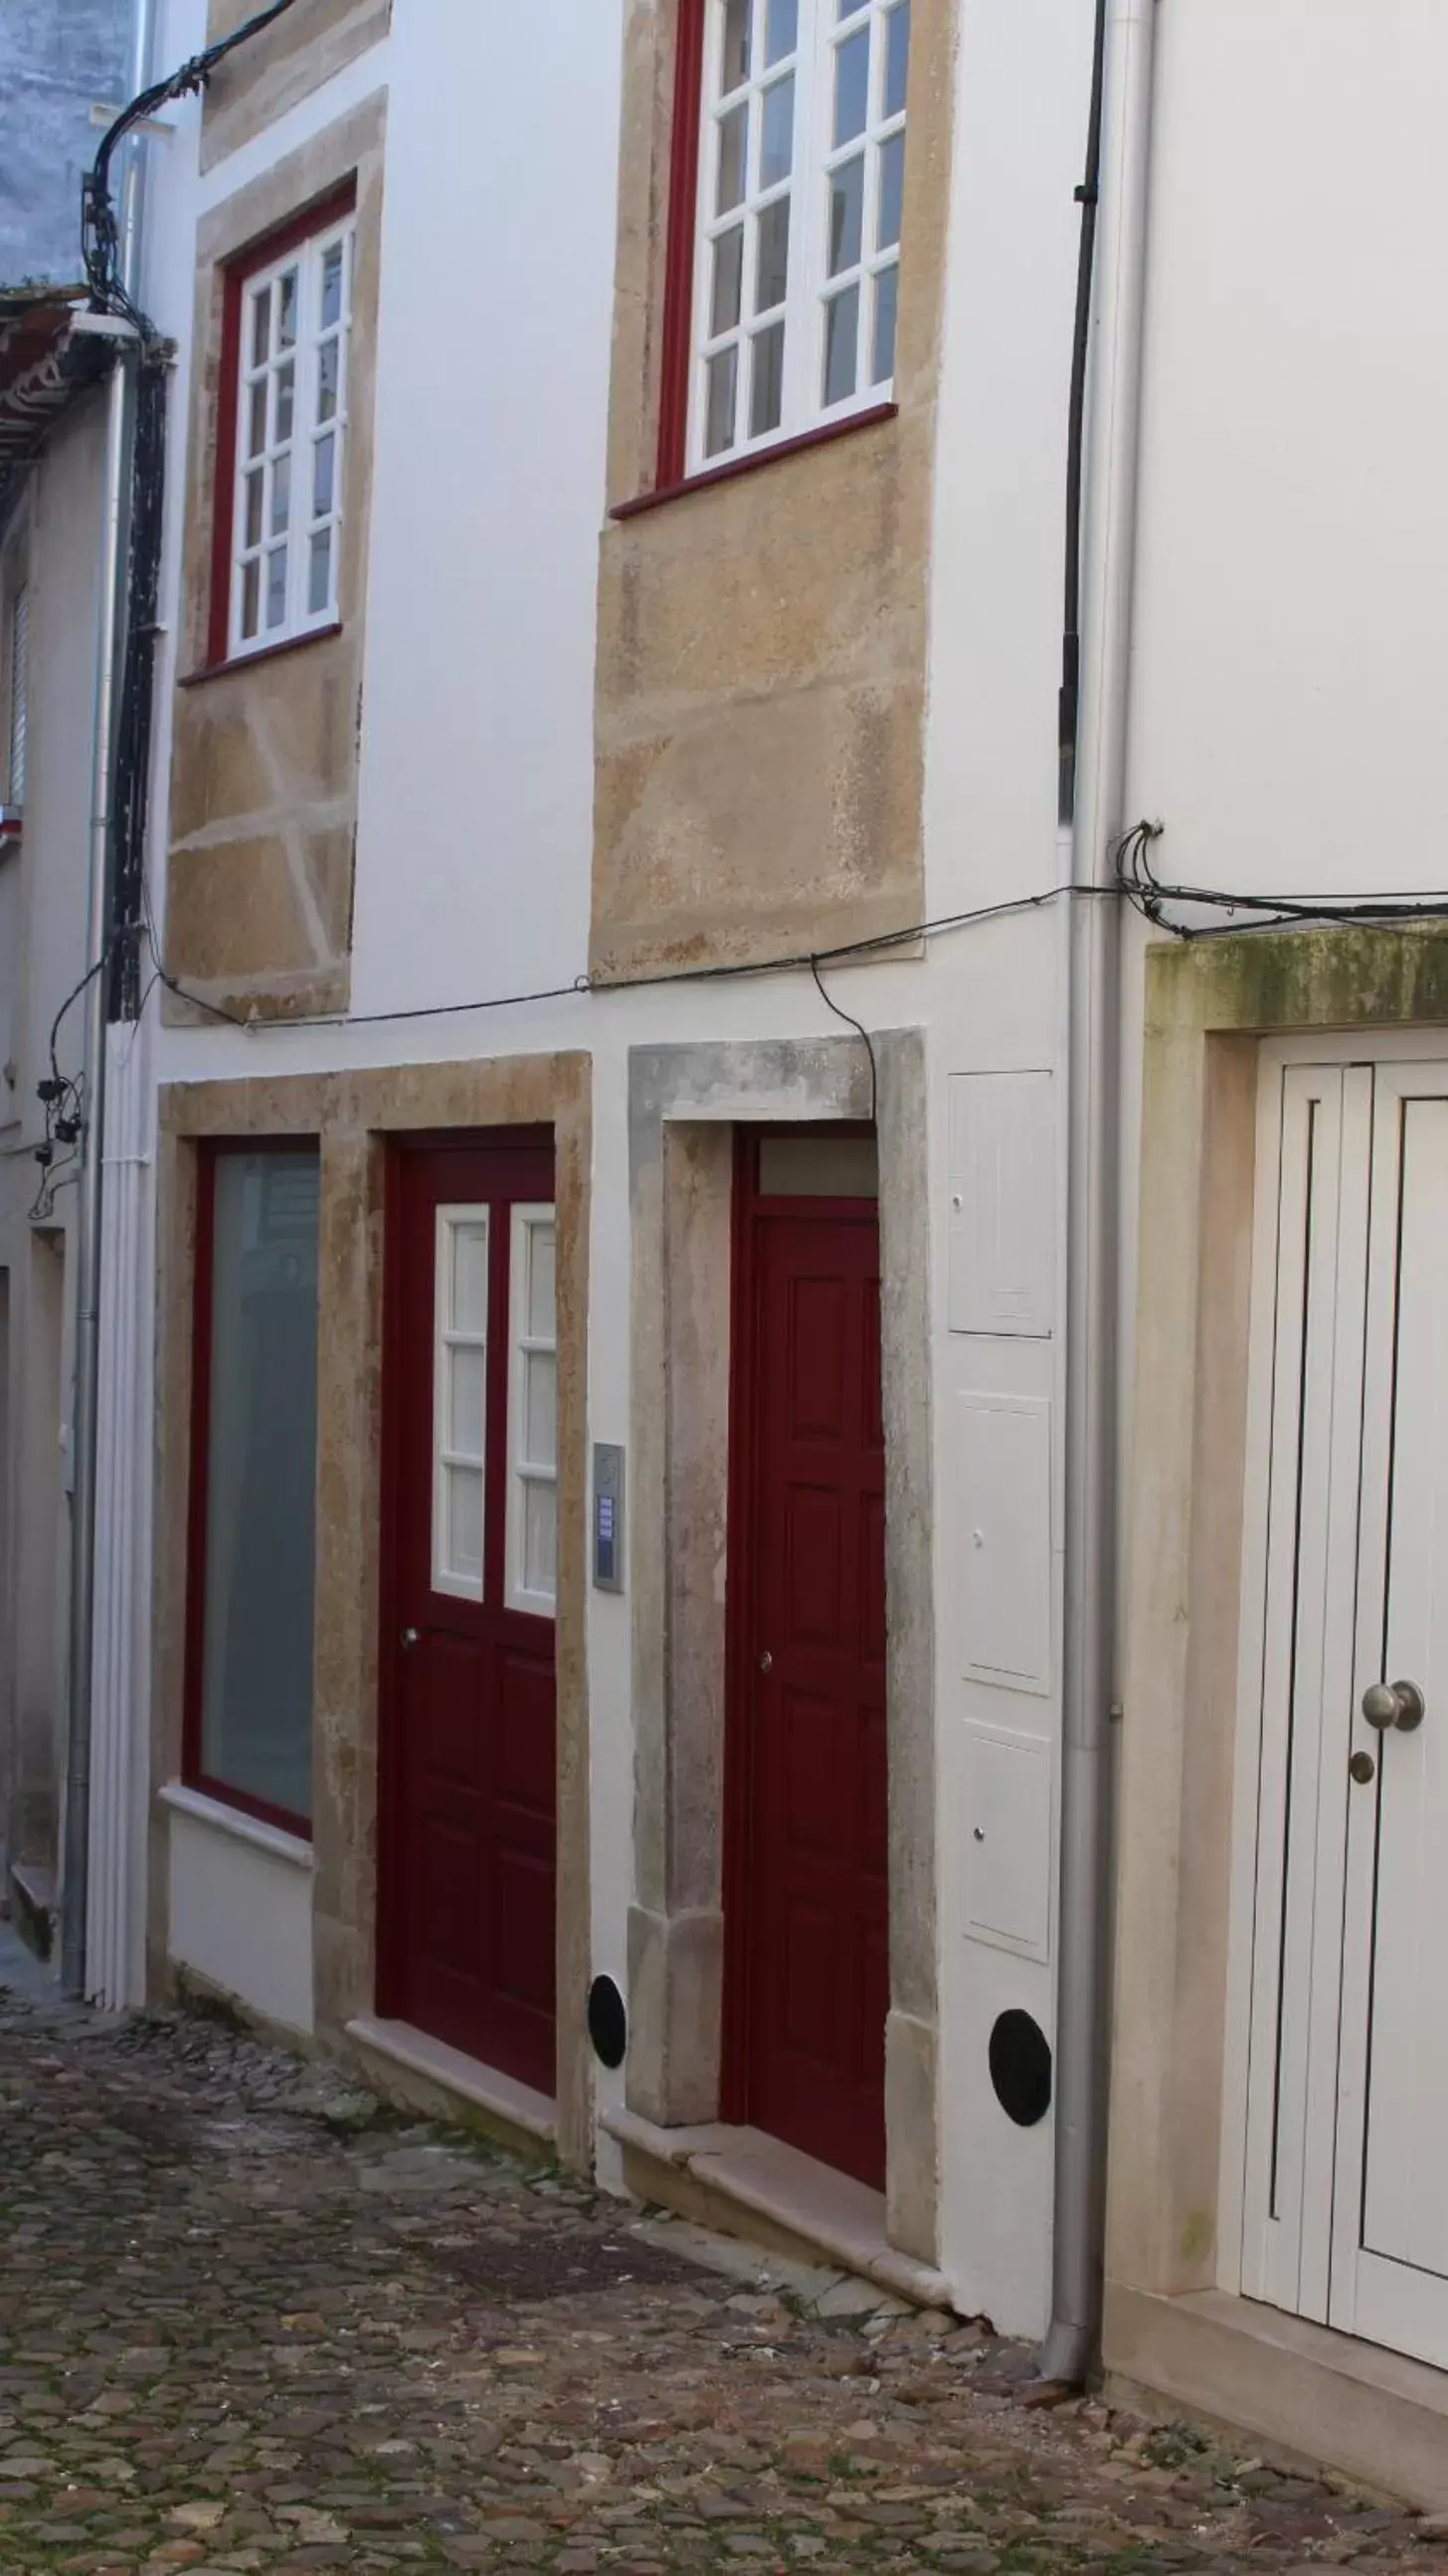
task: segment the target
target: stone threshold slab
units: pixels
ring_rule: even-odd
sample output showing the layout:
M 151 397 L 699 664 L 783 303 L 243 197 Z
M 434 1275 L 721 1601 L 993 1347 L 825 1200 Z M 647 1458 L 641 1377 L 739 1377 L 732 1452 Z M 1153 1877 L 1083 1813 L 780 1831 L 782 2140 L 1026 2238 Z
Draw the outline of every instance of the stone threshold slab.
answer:
M 364 2058 L 369 2076 L 389 2097 L 446 2119 L 469 2114 L 503 2142 L 536 2160 L 539 2147 L 552 2151 L 557 2139 L 555 2103 L 530 2087 L 403 2022 L 364 2015 L 347 2022 L 344 2032 Z
M 907 2304 L 950 2311 L 954 2305 L 945 2275 L 888 2243 L 884 2195 L 752 2127 L 716 2124 L 687 2128 L 664 2128 L 621 2106 L 604 2111 L 601 2124 L 624 2150 L 625 2178 L 639 2196 L 677 2210 L 682 2216 L 759 2243 L 795 2262 L 827 2263 L 873 2283 Z
M 1108 2391 L 1148 2412 L 1162 2412 L 1162 2403 L 1205 2416 L 1313 2465 L 1326 2467 L 1435 2515 L 1448 2514 L 1448 2373 L 1349 2336 L 1218 2289 L 1169 2297 L 1108 2282 L 1102 2344 Z

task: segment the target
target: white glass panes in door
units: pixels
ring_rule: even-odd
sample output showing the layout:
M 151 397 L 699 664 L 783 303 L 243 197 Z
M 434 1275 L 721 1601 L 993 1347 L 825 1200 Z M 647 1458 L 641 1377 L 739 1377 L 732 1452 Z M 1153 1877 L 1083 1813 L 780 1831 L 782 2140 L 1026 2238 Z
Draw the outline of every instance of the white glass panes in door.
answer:
M 512 1210 L 509 1460 L 508 1607 L 540 1615 L 554 1615 L 557 1580 L 557 1369 L 555 1292 L 556 1236 L 553 1207 L 521 1204 Z
M 485 1511 L 489 1253 L 490 1214 L 487 1205 L 448 1205 L 437 1209 L 434 1376 L 434 1460 L 432 1580 L 435 1591 L 462 1598 L 482 1600 Z

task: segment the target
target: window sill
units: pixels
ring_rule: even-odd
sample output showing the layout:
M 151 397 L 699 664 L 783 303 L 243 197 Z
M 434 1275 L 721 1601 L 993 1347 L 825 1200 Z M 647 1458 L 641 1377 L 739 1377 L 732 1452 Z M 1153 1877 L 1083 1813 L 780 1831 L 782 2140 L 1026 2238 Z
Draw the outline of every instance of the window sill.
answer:
M 284 638 L 273 644 L 202 666 L 179 677 L 177 685 L 182 688 L 191 688 L 221 677 L 239 673 L 338 636 L 343 630 L 342 620 L 338 619 L 296 635 Z
M 811 430 L 709 468 L 684 479 L 613 506 L 608 516 L 622 522 L 706 489 L 741 478 L 785 458 L 828 444 L 861 430 L 896 419 L 900 405 L 890 400 L 853 413 L 844 419 L 821 424 Z
M 169 1782 L 158 1793 L 163 1806 L 264 1851 L 271 1856 L 310 1872 L 314 1867 L 313 1843 L 301 1836 L 181 1782 Z

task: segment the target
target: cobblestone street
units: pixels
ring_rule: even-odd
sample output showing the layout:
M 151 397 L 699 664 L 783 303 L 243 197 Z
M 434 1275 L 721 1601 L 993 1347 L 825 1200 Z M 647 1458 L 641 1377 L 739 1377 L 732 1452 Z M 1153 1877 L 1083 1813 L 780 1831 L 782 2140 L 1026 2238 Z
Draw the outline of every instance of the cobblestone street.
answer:
M 0 2570 L 251 2570 L 428 2565 L 654 2570 L 682 2568 L 1028 2570 L 1270 2569 L 1322 2560 L 1362 2570 L 1448 2567 L 1440 2542 L 1409 2517 L 1086 2402 L 1047 2411 L 1026 2402 L 1028 2357 L 951 2318 L 878 2309 L 878 2295 L 837 2276 L 767 2275 L 749 2252 L 637 2214 L 374 2105 L 370 2097 L 207 2020 L 139 2020 L 111 2026 L 0 1994 L 4 2262 L 0 2283 Z

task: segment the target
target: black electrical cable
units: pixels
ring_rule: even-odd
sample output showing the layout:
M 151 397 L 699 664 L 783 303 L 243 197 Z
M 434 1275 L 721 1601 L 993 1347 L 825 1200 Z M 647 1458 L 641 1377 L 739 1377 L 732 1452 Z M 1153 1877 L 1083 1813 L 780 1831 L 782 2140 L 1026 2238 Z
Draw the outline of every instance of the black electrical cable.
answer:
M 856 1031 L 864 1044 L 869 1060 L 871 1085 L 870 1104 L 870 1124 L 876 1125 L 878 1105 L 878 1069 L 873 1040 L 864 1024 L 846 1011 L 830 996 L 823 982 L 818 955 L 810 958 L 811 973 L 821 999 L 832 1014 Z
M 1067 488 L 1062 677 L 1058 701 L 1058 820 L 1066 826 L 1074 819 L 1079 725 L 1081 546 L 1086 400 L 1102 149 L 1106 15 L 1106 0 L 1096 0 L 1085 175 L 1075 194 L 1081 215 L 1068 419 Z
M 82 256 L 94 308 L 131 323 L 139 344 L 132 444 L 125 620 L 117 698 L 111 799 L 107 822 L 106 938 L 102 966 L 107 972 L 106 1014 L 109 1021 L 136 1019 L 141 1007 L 141 938 L 144 931 L 155 951 L 144 875 L 154 702 L 154 677 L 165 488 L 168 351 L 154 325 L 129 292 L 121 273 L 119 223 L 110 183 L 112 159 L 127 133 L 169 102 L 204 88 L 221 61 L 282 17 L 296 0 L 274 0 L 229 33 L 135 96 L 109 125 L 82 186 Z
M 110 187 L 110 164 L 125 134 L 168 103 L 204 88 L 216 68 L 230 53 L 265 30 L 295 4 L 295 0 L 272 0 L 272 4 L 184 62 L 177 70 L 140 92 L 117 116 L 104 134 L 82 188 L 82 244 L 85 272 L 96 310 L 130 319 L 143 340 L 156 337 L 153 326 L 131 298 L 120 275 L 119 228 Z
M 1140 823 L 1123 837 L 1116 850 L 1116 872 L 1119 889 L 1150 924 L 1184 941 L 1252 934 L 1277 928 L 1352 925 L 1389 931 L 1448 920 L 1448 895 L 1422 895 L 1409 890 L 1387 890 L 1373 895 L 1347 896 L 1232 890 L 1163 880 L 1153 869 L 1146 852 L 1163 830 L 1159 823 Z M 1184 906 L 1234 916 L 1226 921 L 1183 922 L 1170 918 L 1166 906 Z
M 913 923 L 828 949 L 806 950 L 755 961 L 729 962 L 616 979 L 580 975 L 571 983 L 555 987 L 475 997 L 448 1003 L 414 1005 L 367 1013 L 325 1013 L 261 1020 L 214 1003 L 167 972 L 152 946 L 157 978 L 177 996 L 214 1017 L 242 1029 L 352 1028 L 471 1014 L 548 1002 L 808 971 L 818 983 L 820 967 L 863 963 L 924 939 L 1037 910 L 1069 893 L 1114 898 L 1118 888 L 1105 886 L 1080 888 L 1063 881 L 1036 892 Z

